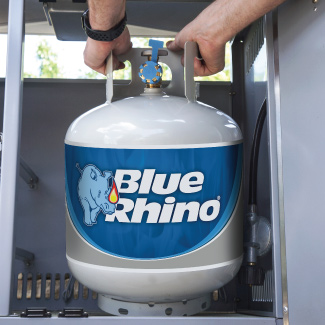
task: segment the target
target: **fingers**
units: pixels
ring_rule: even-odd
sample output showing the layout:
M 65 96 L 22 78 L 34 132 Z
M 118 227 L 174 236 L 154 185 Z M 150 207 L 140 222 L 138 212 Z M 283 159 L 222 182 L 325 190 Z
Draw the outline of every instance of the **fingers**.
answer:
M 88 66 L 92 69 L 103 74 L 105 74 L 105 70 L 106 60 L 107 57 L 111 51 L 111 44 L 108 42 L 102 42 L 96 41 L 90 38 L 88 38 L 84 52 L 84 61 L 87 66 Z
M 174 41 L 169 41 L 167 44 L 167 48 L 172 51 L 178 51 L 183 50 L 187 41 L 195 41 L 198 45 L 202 60 L 195 59 L 194 64 L 194 71 L 196 76 L 206 76 L 214 74 L 219 72 L 224 69 L 225 61 L 225 44 L 219 44 L 214 36 L 210 36 L 209 34 L 200 32 L 202 24 L 196 20 L 195 20 L 183 28 L 176 36 Z M 182 57 L 182 63 L 184 66 L 184 60 Z
M 113 60 L 113 70 L 119 69 L 124 67 L 124 64 L 117 59 L 116 55 L 119 55 L 125 53 L 132 47 L 132 43 L 130 41 L 130 35 L 127 27 L 122 34 L 115 40 L 111 42 L 104 42 L 96 41 L 88 37 L 84 53 L 84 61 L 87 66 L 96 71 L 100 73 L 105 75 L 106 65 L 106 59 L 112 50 L 114 55 Z
M 176 41 L 168 41 L 166 44 L 167 48 L 172 51 L 179 51 L 183 49 L 183 48 L 176 43 Z
M 198 43 L 201 58 L 195 58 L 194 63 L 194 70 L 195 76 L 207 76 L 215 74 L 223 70 L 225 65 L 225 46 L 217 46 L 211 42 L 207 42 L 207 41 L 199 39 L 195 41 Z M 187 39 L 181 35 L 180 36 L 176 36 L 175 41 L 169 41 L 167 44 L 167 48 L 172 51 L 179 51 L 184 49 L 186 41 L 192 40 L 191 39 Z M 184 65 L 184 56 L 182 56 L 181 61 L 182 65 Z
M 168 41 L 166 45 L 169 50 L 174 51 L 179 51 L 184 49 L 186 41 L 189 41 L 194 40 L 190 37 L 190 33 L 187 31 L 191 28 L 188 27 L 186 27 L 176 35 L 174 41 Z
M 197 76 L 207 76 L 215 74 L 223 70 L 225 65 L 225 45 L 219 46 L 210 42 L 204 41 L 201 40 L 199 44 L 200 52 L 202 57 L 202 61 L 196 58 L 194 64 L 194 71 Z

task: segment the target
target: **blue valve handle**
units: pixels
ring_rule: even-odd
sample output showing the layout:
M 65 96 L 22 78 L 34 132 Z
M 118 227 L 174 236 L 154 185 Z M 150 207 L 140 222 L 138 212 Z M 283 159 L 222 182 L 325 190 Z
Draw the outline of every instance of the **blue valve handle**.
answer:
M 153 47 L 152 48 L 151 62 L 152 61 L 158 63 L 158 52 L 159 48 L 163 48 L 164 41 L 163 43 L 163 41 L 153 40 L 155 39 L 150 39 L 149 42 L 149 46 Z
M 143 65 L 140 66 L 140 69 L 139 76 L 144 83 L 149 84 L 156 84 L 160 82 L 162 77 L 162 68 L 158 63 L 158 52 L 159 48 L 162 48 L 164 43 L 161 41 L 150 39 L 149 44 L 152 48 L 151 60 L 150 61 L 146 61 Z

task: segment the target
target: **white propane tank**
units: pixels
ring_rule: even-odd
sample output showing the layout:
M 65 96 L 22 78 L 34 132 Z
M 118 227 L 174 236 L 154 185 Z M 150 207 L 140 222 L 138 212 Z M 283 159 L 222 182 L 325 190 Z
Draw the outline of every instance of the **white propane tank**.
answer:
M 127 98 L 111 103 L 108 97 L 108 102 L 89 111 L 77 118 L 68 129 L 65 140 L 66 160 L 67 259 L 70 270 L 76 279 L 98 294 L 98 304 L 101 309 L 112 314 L 133 316 L 192 315 L 210 307 L 211 292 L 225 285 L 235 276 L 241 265 L 243 252 L 242 235 L 243 212 L 241 183 L 242 175 L 242 134 L 236 122 L 230 117 L 213 107 L 186 98 L 166 95 L 163 90 L 154 84 L 160 82 L 161 72 L 158 62 L 158 49 L 163 46 L 157 41 L 152 41 L 152 59 L 140 67 L 140 77 L 148 84 L 141 96 Z

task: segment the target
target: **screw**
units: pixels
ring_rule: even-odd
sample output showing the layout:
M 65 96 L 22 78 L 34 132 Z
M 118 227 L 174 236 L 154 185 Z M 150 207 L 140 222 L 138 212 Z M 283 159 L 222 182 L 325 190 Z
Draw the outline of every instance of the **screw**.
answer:
M 312 0 L 313 3 L 318 3 L 318 0 Z
M 288 312 L 288 307 L 286 306 L 283 307 L 283 311 L 286 315 Z

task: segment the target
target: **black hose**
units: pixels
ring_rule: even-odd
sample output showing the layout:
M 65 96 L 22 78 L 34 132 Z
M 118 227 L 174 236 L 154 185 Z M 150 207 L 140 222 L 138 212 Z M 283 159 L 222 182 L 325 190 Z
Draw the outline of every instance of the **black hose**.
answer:
M 258 116 L 255 128 L 253 140 L 252 144 L 250 164 L 249 190 L 249 199 L 248 201 L 249 205 L 256 205 L 257 199 L 257 181 L 258 161 L 259 151 L 261 136 L 266 115 L 266 101 L 265 99 L 260 110 Z

